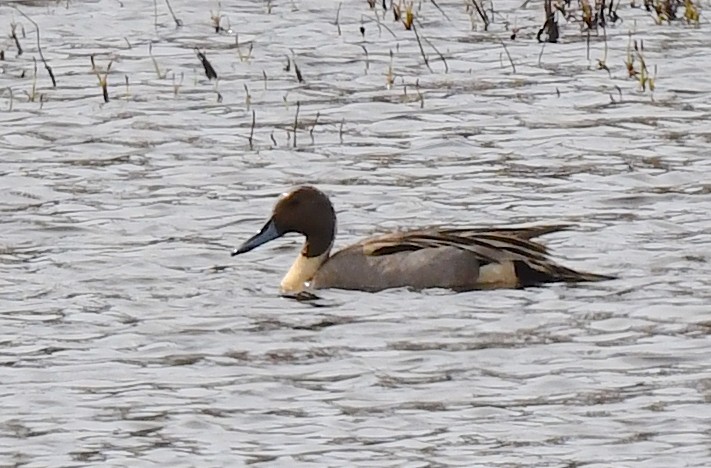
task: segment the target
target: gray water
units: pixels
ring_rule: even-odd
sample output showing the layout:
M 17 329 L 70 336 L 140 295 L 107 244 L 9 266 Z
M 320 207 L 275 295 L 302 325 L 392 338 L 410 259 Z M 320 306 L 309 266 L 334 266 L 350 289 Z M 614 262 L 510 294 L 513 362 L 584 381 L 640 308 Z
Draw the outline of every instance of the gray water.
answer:
M 342 2 L 336 26 L 338 2 L 302 0 L 247 1 L 200 2 L 174 0 L 170 3 L 183 26 L 177 29 L 163 1 L 132 0 L 3 2 L 0 14 L 0 186 L 0 466 L 45 467 L 96 466 L 431 466 L 662 467 L 711 466 L 711 248 L 711 59 L 711 27 L 703 12 L 700 25 L 656 24 L 652 14 L 624 3 L 618 11 L 624 21 L 607 28 L 607 57 L 602 34 L 581 35 L 579 23 L 561 21 L 561 43 L 541 46 L 534 37 L 544 18 L 541 2 L 495 1 L 495 21 L 486 32 L 461 1 L 447 0 L 420 3 L 418 32 L 432 71 L 428 70 L 414 36 L 379 6 L 377 16 L 364 1 Z M 298 302 L 278 296 L 278 283 L 300 247 L 293 236 L 233 259 L 230 250 L 262 226 L 278 194 L 302 182 L 317 185 L 331 196 L 340 216 L 338 246 L 390 228 L 436 224 L 483 225 L 573 222 L 578 228 L 544 238 L 565 265 L 621 277 L 613 282 L 463 293 L 393 290 L 376 294 L 324 290 L 316 303 Z M 656 81 L 653 93 L 628 76 L 625 63 L 631 30 Z M 13 5 L 39 23 L 43 53 L 58 79 L 55 89 L 39 59 L 34 27 Z M 193 48 L 204 51 L 220 77 L 207 80 Z M 89 56 L 102 74 L 111 60 L 106 104 Z M 12 22 L 25 53 L 19 57 L 10 33 Z M 216 34 L 210 13 L 225 15 Z M 521 28 L 513 42 L 506 24 Z M 499 39 L 505 40 L 515 73 Z M 305 82 L 296 80 L 294 60 Z M 603 57 L 610 73 L 597 67 Z M 293 131 L 298 102 L 296 146 Z

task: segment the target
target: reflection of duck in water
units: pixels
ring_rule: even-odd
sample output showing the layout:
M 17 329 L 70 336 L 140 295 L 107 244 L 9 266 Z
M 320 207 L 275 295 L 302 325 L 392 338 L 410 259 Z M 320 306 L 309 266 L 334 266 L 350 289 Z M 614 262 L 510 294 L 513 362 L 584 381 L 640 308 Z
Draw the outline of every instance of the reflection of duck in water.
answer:
M 557 264 L 549 258 L 546 247 L 530 239 L 564 229 L 565 225 L 538 226 L 519 228 L 452 228 L 433 228 L 391 233 L 370 237 L 330 255 L 336 231 L 336 216 L 331 202 L 324 193 L 313 187 L 305 186 L 295 189 L 279 199 L 269 220 L 260 232 L 233 251 L 232 255 L 242 254 L 293 231 L 307 237 L 300 253 L 280 285 L 284 293 L 298 293 L 307 288 L 333 288 L 372 291 L 401 287 L 421 288 L 448 288 L 458 290 L 525 287 L 551 282 L 574 282 L 607 280 L 613 277 L 575 271 Z

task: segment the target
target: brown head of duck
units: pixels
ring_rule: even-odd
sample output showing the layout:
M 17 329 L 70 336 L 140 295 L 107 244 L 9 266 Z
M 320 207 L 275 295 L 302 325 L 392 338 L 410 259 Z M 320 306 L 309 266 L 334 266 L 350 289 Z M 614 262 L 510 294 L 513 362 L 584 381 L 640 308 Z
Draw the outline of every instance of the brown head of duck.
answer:
M 336 229 L 336 214 L 328 197 L 322 191 L 310 186 L 302 186 L 282 196 L 275 205 L 272 215 L 260 231 L 232 252 L 232 256 L 238 255 L 248 252 L 261 245 L 290 233 L 297 233 L 305 236 L 305 242 L 300 254 L 281 283 L 282 290 L 286 292 L 298 292 L 304 289 L 304 284 L 312 279 L 320 267 L 328 257 L 334 241 Z
M 233 251 L 232 255 L 242 254 L 289 233 L 298 233 L 305 237 L 304 247 L 280 284 L 284 293 L 299 293 L 309 286 L 315 288 L 334 288 L 371 291 L 400 287 L 420 289 L 437 287 L 461 290 L 524 287 L 559 281 L 570 282 L 597 281 L 613 279 L 609 276 L 577 271 L 560 265 L 551 259 L 545 246 L 533 240 L 538 236 L 567 229 L 568 225 L 549 225 L 514 228 L 431 228 L 389 233 L 368 238 L 331 254 L 336 228 L 336 216 L 332 204 L 326 195 L 314 187 L 302 186 L 283 196 L 276 204 L 271 217 L 260 231 Z

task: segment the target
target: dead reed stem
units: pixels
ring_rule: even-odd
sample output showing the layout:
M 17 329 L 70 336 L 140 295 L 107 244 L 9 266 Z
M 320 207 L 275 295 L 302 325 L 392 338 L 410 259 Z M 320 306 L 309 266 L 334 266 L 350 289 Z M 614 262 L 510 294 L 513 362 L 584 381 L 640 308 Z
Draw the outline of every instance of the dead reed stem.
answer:
M 512 68 L 513 74 L 514 72 L 515 75 L 516 71 L 515 65 L 511 56 L 507 48 L 505 42 L 504 44 L 503 40 L 500 40 L 501 43 L 508 58 Z
M 296 148 L 297 146 L 297 133 L 298 119 L 300 108 L 300 101 L 297 100 L 295 117 L 293 131 L 293 147 Z
M 35 26 L 37 41 L 38 53 L 43 64 L 51 79 L 54 89 L 57 86 L 55 77 L 51 67 L 46 60 L 43 54 L 41 46 L 40 35 L 40 29 L 38 24 L 31 18 L 23 12 L 16 6 L 14 7 L 18 12 Z
M 254 150 L 253 143 L 253 139 L 254 131 L 256 123 L 256 113 L 253 109 L 252 112 L 252 119 L 249 138 L 248 138 L 250 149 L 250 150 Z
M 182 20 L 179 19 L 175 14 L 169 1 L 170 0 L 165 0 L 166 4 L 171 15 L 175 23 L 177 28 L 181 27 L 183 24 Z
M 412 29 L 414 33 L 418 43 L 419 49 L 424 60 L 425 64 L 430 72 L 431 74 L 433 71 L 431 67 L 430 67 L 428 58 L 427 58 L 423 48 L 422 45 L 417 29 L 413 23 L 412 25 Z

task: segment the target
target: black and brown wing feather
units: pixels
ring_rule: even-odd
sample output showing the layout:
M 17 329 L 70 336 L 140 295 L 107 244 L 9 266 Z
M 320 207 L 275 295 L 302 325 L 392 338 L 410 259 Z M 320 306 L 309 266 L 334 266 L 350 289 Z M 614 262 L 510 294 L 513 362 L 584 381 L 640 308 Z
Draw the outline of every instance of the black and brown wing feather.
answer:
M 488 229 L 484 228 L 464 229 L 428 229 L 393 233 L 367 239 L 361 242 L 365 255 L 380 256 L 401 252 L 444 247 L 453 247 L 473 253 L 482 266 L 493 263 L 500 264 L 513 263 L 519 286 L 524 287 L 550 282 L 564 281 L 569 282 L 596 281 L 612 279 L 608 276 L 576 271 L 558 264 L 549 257 L 547 247 L 532 240 L 538 236 L 567 229 L 569 225 L 549 225 L 520 228 Z

